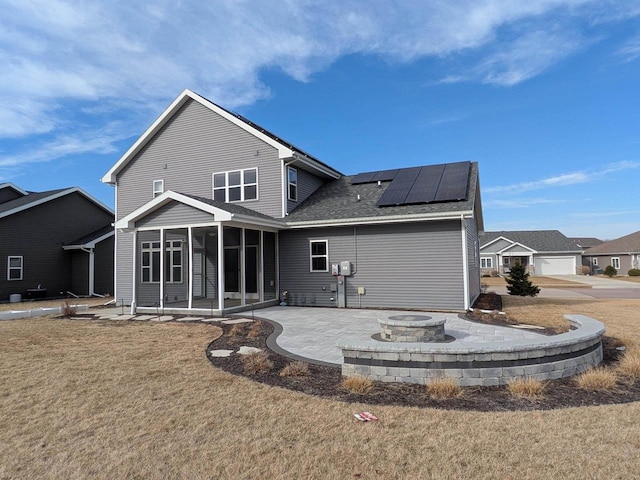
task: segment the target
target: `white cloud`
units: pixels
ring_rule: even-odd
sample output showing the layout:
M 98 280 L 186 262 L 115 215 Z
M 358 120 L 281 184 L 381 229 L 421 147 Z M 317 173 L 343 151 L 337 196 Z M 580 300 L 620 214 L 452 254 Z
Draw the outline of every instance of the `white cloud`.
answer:
M 305 81 L 342 56 L 353 54 L 374 55 L 394 64 L 432 56 L 442 61 L 445 82 L 474 81 L 510 86 L 539 74 L 590 42 L 581 29 L 580 22 L 602 7 L 594 0 L 530 0 L 526 2 L 504 2 L 496 0 L 471 0 L 464 2 L 371 0 L 364 6 L 359 0 L 297 0 L 251 2 L 239 0 L 195 1 L 153 0 L 142 2 L 119 0 L 98 3 L 85 0 L 4 0 L 0 26 L 0 138 L 16 138 L 48 133 L 63 138 L 74 138 L 76 129 L 88 129 L 60 107 L 71 99 L 75 109 L 103 123 L 110 114 L 147 120 L 186 86 L 231 109 L 270 96 L 269 88 L 259 80 L 264 69 L 279 69 L 298 81 Z M 36 140 L 43 142 L 20 155 L 14 155 L 12 162 L 31 162 L 35 151 L 44 152 L 35 156 L 44 159 L 51 140 Z M 624 18 L 622 7 L 617 7 L 618 17 Z M 460 62 L 470 67 L 456 69 Z M 49 159 L 58 154 L 52 149 Z
M 491 199 L 483 202 L 483 206 L 489 208 L 514 209 L 520 209 L 535 206 L 555 204 L 566 203 L 566 200 L 539 198 L 530 198 L 526 199 Z
M 529 182 L 521 182 L 509 185 L 489 187 L 483 189 L 483 193 L 517 193 L 556 187 L 560 187 L 579 184 L 589 183 L 601 178 L 611 173 L 632 169 L 640 168 L 640 162 L 626 161 L 605 165 L 601 170 L 581 171 L 566 173 Z

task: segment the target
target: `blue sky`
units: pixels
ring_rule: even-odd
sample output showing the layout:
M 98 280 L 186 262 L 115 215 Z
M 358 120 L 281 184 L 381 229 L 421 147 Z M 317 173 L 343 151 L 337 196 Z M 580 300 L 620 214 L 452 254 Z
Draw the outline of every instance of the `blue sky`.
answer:
M 640 1 L 534 0 L 522 1 L 302 1 L 184 0 L 91 2 L 55 0 L 0 0 L 0 180 L 34 191 L 79 186 L 112 207 L 114 190 L 98 180 L 185 87 L 195 91 L 224 107 L 233 109 L 347 174 L 371 170 L 466 160 L 479 161 L 486 230 L 558 229 L 569 236 L 595 236 L 609 240 L 640 229 Z

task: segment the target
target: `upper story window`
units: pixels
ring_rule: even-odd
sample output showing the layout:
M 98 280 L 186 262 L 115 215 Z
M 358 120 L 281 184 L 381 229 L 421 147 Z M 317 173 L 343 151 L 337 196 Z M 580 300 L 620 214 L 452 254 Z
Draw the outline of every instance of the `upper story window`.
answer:
M 23 256 L 8 256 L 7 273 L 7 280 L 23 280 Z
M 153 196 L 154 198 L 160 195 L 164 192 L 164 180 L 154 180 L 153 183 Z
M 297 179 L 298 181 L 297 169 L 290 166 L 288 168 L 288 199 L 290 200 L 297 201 Z
M 225 202 L 233 202 L 255 200 L 258 198 L 257 168 L 248 169 L 223 172 L 213 174 L 213 199 Z

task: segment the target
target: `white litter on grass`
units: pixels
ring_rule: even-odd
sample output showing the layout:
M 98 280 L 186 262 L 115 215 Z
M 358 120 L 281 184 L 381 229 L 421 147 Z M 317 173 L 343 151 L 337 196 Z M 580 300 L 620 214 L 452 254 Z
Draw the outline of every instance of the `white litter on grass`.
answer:
M 505 312 L 501 311 L 496 312 L 496 310 L 490 310 L 480 309 L 480 312 L 483 313 L 488 314 L 493 313 L 497 313 L 500 315 L 506 315 Z
M 218 350 L 210 350 L 208 354 L 212 357 L 229 357 L 233 351 L 234 350 L 227 350 L 222 349 Z
M 225 320 L 222 321 L 223 324 L 231 325 L 234 324 L 249 323 L 253 323 L 254 321 L 250 319 L 242 318 L 241 319 Z
M 262 350 L 260 348 L 245 346 L 241 346 L 238 351 L 237 353 L 241 355 L 247 355 L 259 352 Z

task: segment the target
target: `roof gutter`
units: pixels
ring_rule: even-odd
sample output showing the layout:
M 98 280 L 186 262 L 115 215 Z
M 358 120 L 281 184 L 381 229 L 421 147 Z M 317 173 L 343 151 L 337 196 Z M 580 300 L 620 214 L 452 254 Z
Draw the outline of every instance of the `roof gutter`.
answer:
M 294 229 L 299 228 L 327 227 L 367 224 L 401 223 L 427 221 L 452 220 L 458 220 L 461 218 L 473 218 L 473 211 L 467 211 L 451 213 L 450 212 L 426 215 L 422 214 L 412 215 L 397 215 L 381 217 L 367 217 L 343 219 L 321 220 L 312 221 L 290 222 L 286 223 L 287 227 Z

